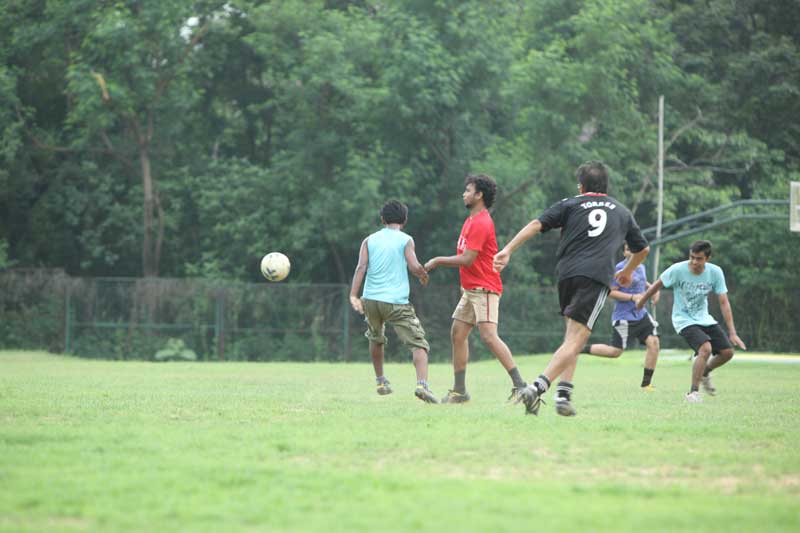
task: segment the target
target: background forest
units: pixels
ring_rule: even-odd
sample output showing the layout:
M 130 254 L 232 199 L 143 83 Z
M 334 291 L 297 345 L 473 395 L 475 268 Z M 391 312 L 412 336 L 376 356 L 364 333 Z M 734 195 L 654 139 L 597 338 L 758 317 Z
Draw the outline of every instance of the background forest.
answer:
M 293 259 L 292 282 L 349 282 L 361 239 L 379 225 L 377 212 L 384 199 L 397 197 L 410 204 L 409 232 L 415 236 L 420 258 L 452 252 L 465 212 L 460 197 L 466 172 L 486 172 L 496 177 L 501 189 L 493 214 L 501 244 L 545 207 L 575 191 L 574 168 L 586 159 L 600 158 L 613 168 L 612 194 L 631 206 L 643 228 L 656 223 L 657 96 L 665 95 L 666 179 L 665 222 L 742 198 L 788 198 L 788 181 L 800 179 L 800 7 L 796 1 L 539 0 L 535 1 L 190 1 L 5 0 L 0 21 L 0 159 L 0 266 L 64 268 L 72 276 L 194 276 L 257 281 L 259 259 L 267 251 L 282 250 Z M 796 285 L 798 235 L 788 233 L 784 220 L 724 226 L 714 233 L 718 263 L 735 271 L 731 284 Z M 524 250 L 526 268 L 509 268 L 505 282 L 552 283 L 554 236 Z M 683 259 L 687 241 L 669 247 L 664 260 Z M 456 282 L 455 270 L 436 275 L 434 281 Z

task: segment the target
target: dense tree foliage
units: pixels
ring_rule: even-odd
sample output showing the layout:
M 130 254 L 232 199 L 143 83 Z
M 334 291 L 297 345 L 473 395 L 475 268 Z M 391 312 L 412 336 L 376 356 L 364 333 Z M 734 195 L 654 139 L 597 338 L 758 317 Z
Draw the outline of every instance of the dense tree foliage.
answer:
M 657 97 L 666 97 L 666 221 L 744 198 L 788 198 L 788 181 L 800 179 L 800 11 L 795 0 L 623 0 L 391 0 L 387 1 L 131 0 L 3 0 L 0 30 L 0 265 L 61 267 L 74 276 L 197 276 L 254 281 L 261 254 L 281 249 L 294 260 L 293 281 L 348 282 L 362 237 L 377 227 L 379 206 L 391 196 L 410 205 L 409 226 L 421 258 L 452 252 L 465 213 L 460 197 L 466 172 L 489 172 L 501 188 L 493 214 L 501 244 L 546 206 L 575 191 L 574 168 L 585 159 L 603 159 L 613 168 L 612 193 L 633 208 L 642 227 L 656 223 Z M 718 228 L 704 235 L 717 243 L 720 263 L 737 273 L 732 283 L 747 286 L 797 284 L 799 236 L 789 233 L 786 221 L 751 221 Z M 506 282 L 550 283 L 556 235 L 520 251 L 519 267 L 507 270 Z M 689 239 L 666 246 L 665 261 L 682 258 Z M 435 275 L 434 282 L 454 282 L 454 270 Z

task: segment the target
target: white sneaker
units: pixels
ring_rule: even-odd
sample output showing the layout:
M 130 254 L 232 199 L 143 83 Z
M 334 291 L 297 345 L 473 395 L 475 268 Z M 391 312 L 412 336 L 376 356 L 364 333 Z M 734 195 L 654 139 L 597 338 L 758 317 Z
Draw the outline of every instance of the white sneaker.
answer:
M 701 384 L 705 392 L 712 396 L 716 395 L 716 390 L 712 383 L 711 378 L 710 380 L 710 375 L 701 377 Z
M 702 403 L 703 401 L 702 397 L 698 391 L 694 391 L 686 394 L 685 398 L 686 402 L 691 403 Z

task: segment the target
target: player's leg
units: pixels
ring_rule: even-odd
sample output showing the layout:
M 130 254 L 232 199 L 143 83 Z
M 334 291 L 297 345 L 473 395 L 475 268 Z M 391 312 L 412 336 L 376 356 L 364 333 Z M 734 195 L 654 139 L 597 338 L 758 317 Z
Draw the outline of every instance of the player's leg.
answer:
M 383 306 L 391 305 L 369 299 L 364 299 L 363 304 L 367 329 L 365 336 L 369 341 L 369 348 L 375 374 L 376 378 L 376 390 L 378 394 L 383 395 L 391 394 L 392 390 L 389 381 L 385 376 L 383 367 L 384 357 L 384 346 L 387 340 L 385 336 L 385 322 L 383 310 Z
M 701 385 L 706 392 L 711 395 L 715 395 L 717 391 L 711 380 L 710 374 L 713 370 L 722 366 L 731 360 L 734 355 L 733 347 L 721 327 L 717 324 L 703 328 L 710 337 L 713 356 L 708 361 L 703 372 L 703 376 L 701 379 Z
M 678 333 L 682 336 L 697 355 L 694 360 L 692 368 L 692 378 L 690 391 L 686 394 L 686 400 L 691 403 L 698 403 L 702 402 L 702 398 L 699 393 L 699 385 L 704 369 L 711 354 L 712 349 L 709 337 L 703 329 L 697 325 L 691 325 L 683 329 Z
M 469 355 L 468 337 L 476 322 L 476 317 L 473 307 L 470 303 L 466 290 L 463 290 L 461 297 L 452 316 L 451 335 L 452 357 L 454 376 L 454 386 L 443 399 L 441 403 L 463 403 L 471 399 L 466 390 L 465 378 Z
M 527 414 L 537 414 L 541 398 L 555 379 L 575 364 L 581 349 L 586 343 L 608 295 L 608 288 L 596 281 L 581 276 L 559 281 L 559 298 L 562 314 L 567 318 L 564 340 L 551 359 L 544 371 L 534 382 L 525 389 L 522 400 L 525 404 Z M 572 383 L 564 380 L 558 385 L 568 385 L 572 388 Z
M 438 401 L 430 390 L 428 383 L 428 355 L 430 347 L 425 337 L 425 332 L 411 304 L 394 304 L 388 319 L 393 326 L 399 338 L 412 352 L 412 357 L 417 379 L 414 395 L 427 403 L 438 403 Z
M 588 344 L 583 348 L 581 353 L 610 358 L 619 358 L 627 344 L 628 332 L 628 322 L 624 320 L 616 320 L 612 326 L 612 338 L 610 344 Z
M 506 344 L 499 336 L 497 332 L 499 317 L 499 306 L 500 294 L 488 292 L 478 292 L 471 295 L 478 322 L 478 327 L 481 340 L 487 347 L 508 373 L 512 382 L 512 390 L 509 400 L 515 400 L 519 390 L 527 385 L 521 376 L 510 350 Z
M 653 388 L 651 384 L 652 379 L 655 369 L 660 349 L 660 338 L 654 335 L 649 335 L 645 341 L 646 351 L 644 365 L 643 377 L 641 385 L 642 388 L 650 390 Z
M 643 377 L 641 385 L 642 389 L 650 391 L 655 389 L 651 384 L 657 361 L 660 349 L 660 340 L 657 333 L 657 324 L 648 313 L 636 326 L 636 337 L 646 346 L 646 351 L 644 364 Z
M 567 366 L 565 370 L 561 373 L 559 382 L 556 386 L 555 403 L 555 408 L 557 413 L 563 416 L 574 416 L 576 411 L 571 402 L 574 389 L 573 385 L 575 372 L 577 367 L 578 357 L 575 357 Z M 566 323 L 568 319 L 565 319 L 565 332 L 566 330 Z

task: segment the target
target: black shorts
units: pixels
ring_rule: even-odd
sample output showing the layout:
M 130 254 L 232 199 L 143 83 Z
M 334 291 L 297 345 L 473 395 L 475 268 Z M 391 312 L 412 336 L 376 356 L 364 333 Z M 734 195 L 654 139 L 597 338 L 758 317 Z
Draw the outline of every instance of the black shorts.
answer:
M 638 321 L 617 320 L 613 324 L 613 331 L 611 345 L 615 347 L 623 350 L 627 348 L 629 339 L 634 338 L 638 339 L 642 344 L 646 344 L 646 339 L 650 336 L 657 336 L 657 324 L 648 313 L 644 318 Z
M 581 276 L 577 276 L 560 280 L 558 285 L 561 314 L 585 325 L 591 330 L 602 309 L 607 297 L 609 290 L 607 286 L 593 279 Z
M 727 336 L 718 324 L 708 326 L 692 325 L 685 328 L 679 333 L 696 353 L 703 344 L 710 341 L 712 349 L 712 354 L 717 354 L 726 349 L 732 349 L 732 346 Z

